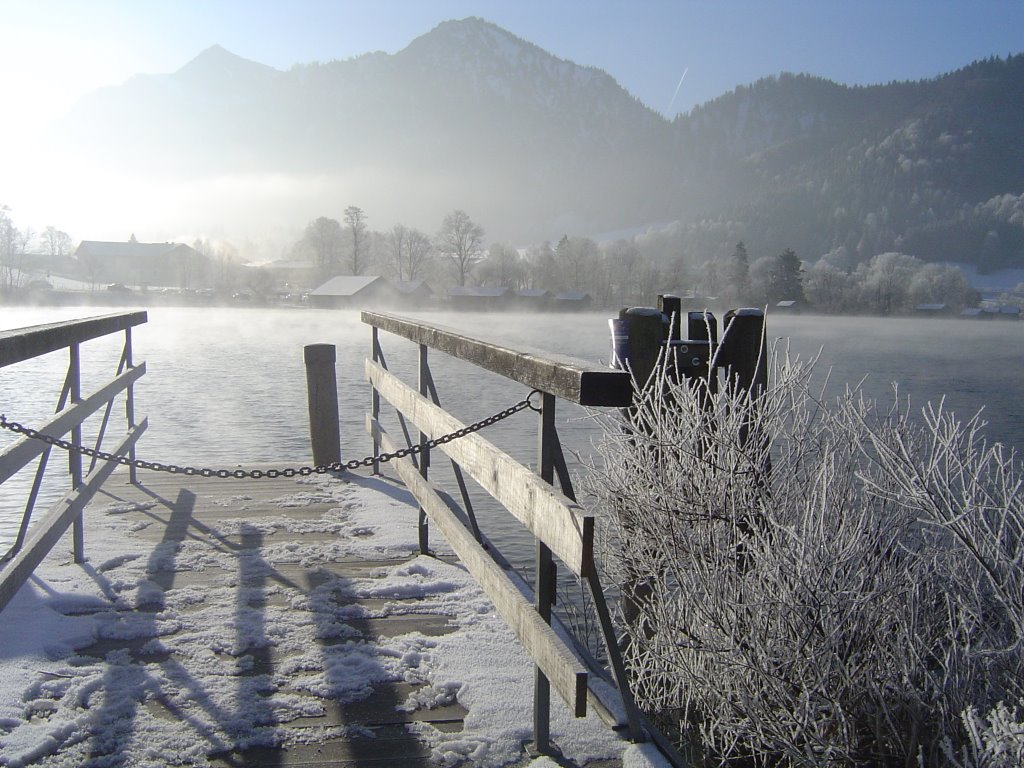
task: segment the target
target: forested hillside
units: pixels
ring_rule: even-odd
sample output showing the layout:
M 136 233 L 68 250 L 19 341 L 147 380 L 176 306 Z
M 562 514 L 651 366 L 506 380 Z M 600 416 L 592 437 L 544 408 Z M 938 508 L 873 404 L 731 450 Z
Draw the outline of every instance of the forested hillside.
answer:
M 898 251 L 927 259 L 975 262 L 985 271 L 1024 262 L 1024 56 L 984 61 L 930 81 L 852 88 L 804 75 L 783 75 L 740 88 L 675 120 L 674 127 L 686 202 L 680 209 L 701 208 L 679 219 L 685 225 L 684 248 L 705 255 L 729 252 L 739 239 L 770 253 L 792 246 L 807 259 L 841 248 L 853 264 L 885 251 Z

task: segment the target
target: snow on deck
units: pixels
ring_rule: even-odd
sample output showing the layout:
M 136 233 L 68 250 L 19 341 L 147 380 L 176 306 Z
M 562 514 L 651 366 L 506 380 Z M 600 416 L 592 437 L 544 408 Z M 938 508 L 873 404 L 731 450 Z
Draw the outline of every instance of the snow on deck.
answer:
M 460 565 L 416 554 L 416 508 L 407 493 L 384 478 L 359 476 L 238 482 L 142 473 L 137 487 L 117 472 L 86 512 L 86 564 L 74 565 L 63 541 L 0 616 L 0 765 L 86 766 L 243 765 L 531 765 L 522 746 L 532 738 L 533 665 L 482 591 Z M 652 748 L 625 744 L 595 714 L 576 721 L 556 696 L 552 702 L 552 739 L 572 765 L 660 765 Z M 534 767 L 555 765 L 548 758 L 537 758 Z

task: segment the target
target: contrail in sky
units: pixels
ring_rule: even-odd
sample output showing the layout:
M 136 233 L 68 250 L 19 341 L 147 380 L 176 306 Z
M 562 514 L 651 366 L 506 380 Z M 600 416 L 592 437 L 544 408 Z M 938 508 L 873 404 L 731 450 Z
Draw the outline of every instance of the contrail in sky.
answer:
M 668 110 L 668 116 L 671 116 L 671 111 L 682 84 L 688 72 L 688 67 L 686 67 L 683 72 L 678 83 L 670 103 Z

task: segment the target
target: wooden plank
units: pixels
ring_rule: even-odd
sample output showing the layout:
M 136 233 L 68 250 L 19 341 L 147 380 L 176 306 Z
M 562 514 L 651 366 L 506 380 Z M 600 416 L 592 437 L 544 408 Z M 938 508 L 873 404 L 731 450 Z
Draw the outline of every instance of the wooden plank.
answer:
M 32 527 L 25 545 L 0 573 L 0 612 L 5 607 L 50 551 L 108 477 L 119 464 L 112 461 L 98 463 L 96 468 L 85 477 L 81 486 L 67 494 L 53 506 L 47 514 Z M 112 453 L 120 456 L 126 454 L 148 427 L 148 419 L 144 421 L 129 431 Z
M 97 391 L 78 402 L 61 411 L 37 430 L 51 437 L 61 438 L 123 391 L 140 379 L 146 372 L 145 362 L 123 372 Z M 0 453 L 0 483 L 4 482 L 45 450 L 47 445 L 39 439 L 24 437 Z
M 576 717 L 585 717 L 587 702 L 587 672 L 566 644 L 541 617 L 504 571 L 475 539 L 426 478 L 422 478 L 408 457 L 391 461 L 397 472 L 470 573 L 495 605 L 497 610 Z M 367 430 L 379 440 L 386 451 L 394 451 L 396 447 L 379 423 L 367 415 Z
M 124 312 L 78 320 L 74 320 L 15 329 L 0 332 L 0 368 L 98 337 L 118 332 L 147 322 L 147 311 Z
M 627 407 L 632 403 L 632 386 L 630 373 L 597 366 L 589 361 L 525 347 L 515 349 L 469 337 L 460 331 L 393 315 L 364 311 L 360 315 L 363 322 L 467 361 L 530 387 L 582 405 Z
M 477 434 L 470 434 L 439 447 L 454 460 L 488 492 L 518 519 L 577 575 L 585 577 L 593 567 L 594 519 L 577 504 L 563 495 L 517 461 Z M 450 414 L 420 395 L 373 361 L 366 360 L 367 377 L 383 397 L 432 438 L 462 429 L 465 425 Z

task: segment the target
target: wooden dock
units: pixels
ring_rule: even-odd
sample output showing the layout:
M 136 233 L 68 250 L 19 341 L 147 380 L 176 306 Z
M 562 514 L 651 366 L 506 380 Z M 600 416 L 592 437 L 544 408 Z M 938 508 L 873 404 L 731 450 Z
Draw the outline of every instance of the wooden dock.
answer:
M 428 707 L 407 705 L 408 701 L 437 701 L 439 694 L 396 661 L 395 640 L 412 655 L 454 629 L 448 616 L 432 611 L 416 590 L 380 591 L 372 585 L 417 559 L 415 508 L 408 506 L 407 492 L 388 478 L 351 474 L 325 480 L 275 479 L 240 481 L 140 472 L 136 486 L 120 470 L 105 484 L 86 511 L 90 558 L 85 568 L 99 584 L 108 602 L 100 607 L 86 602 L 70 612 L 98 615 L 101 639 L 79 650 L 68 669 L 49 673 L 56 678 L 91 672 L 96 690 L 81 715 L 91 731 L 87 738 L 73 738 L 52 757 L 77 763 L 132 764 L 148 731 L 166 733 L 170 722 L 214 766 L 419 766 L 453 764 L 452 753 L 440 758 L 435 745 L 439 733 L 458 741 L 467 712 L 452 695 Z M 383 516 L 402 511 L 408 518 L 381 520 L 390 538 L 375 557 L 366 519 L 347 520 L 356 496 L 379 495 Z M 127 533 L 132 539 L 115 547 L 96 538 Z M 619 766 L 619 759 L 598 759 L 585 765 Z M 392 538 L 404 524 L 407 543 Z M 513 765 L 530 762 L 525 749 Z M 454 764 L 475 765 L 469 758 Z
M 187 571 L 175 566 L 174 559 L 157 555 L 145 570 L 146 579 L 165 593 L 184 587 L 208 589 L 227 583 L 237 585 L 237 592 L 246 599 L 236 610 L 249 611 L 257 622 L 269 604 L 286 605 L 296 596 L 306 596 L 320 585 L 368 578 L 401 560 L 368 560 L 335 555 L 316 563 L 289 562 L 289 557 L 268 558 L 261 550 L 298 551 L 311 545 L 332 543 L 333 533 L 317 531 L 313 524 L 307 532 L 277 529 L 264 534 L 260 521 L 282 518 L 282 507 L 273 501 L 309 491 L 293 479 L 251 481 L 239 488 L 239 482 L 143 473 L 138 486 L 108 481 L 95 502 L 103 507 L 113 501 L 125 505 L 124 519 L 142 527 L 137 535 L 158 550 L 188 542 L 211 552 L 222 563 L 225 554 L 238 565 L 235 574 L 219 566 Z M 460 731 L 465 710 L 456 704 L 411 712 L 396 711 L 416 687 L 404 682 L 383 680 L 374 685 L 372 694 L 344 705 L 325 698 L 311 704 L 324 706 L 323 714 L 298 718 L 288 723 L 291 730 L 337 727 L 337 732 L 322 739 L 310 732 L 311 744 L 295 743 L 276 748 L 261 746 L 227 752 L 212 761 L 213 765 L 233 766 L 364 765 L 429 765 L 430 748 L 411 736 L 405 725 L 419 720 L 441 730 Z M 446 617 L 413 613 L 374 617 L 374 601 L 361 601 L 366 611 L 352 611 L 348 622 L 358 642 L 373 643 L 378 639 L 415 631 L 428 635 L 448 632 Z M 144 651 L 148 638 L 104 640 L 82 651 L 83 655 L 102 657 L 124 648 L 140 665 L 176 663 L 187 669 L 186 659 L 176 659 L 173 651 L 152 656 Z M 239 690 L 245 690 L 245 677 L 272 676 L 287 666 L 288 654 L 276 643 L 260 648 L 236 649 L 252 656 L 253 664 L 239 669 Z M 306 505 L 287 508 L 289 519 L 316 523 L 338 502 L 311 496 Z M 236 534 L 218 535 L 223 521 L 243 516 L 249 521 Z M 138 610 L 158 611 L 167 598 L 155 595 Z M 322 637 L 324 646 L 353 640 L 346 632 L 345 637 Z M 340 589 L 334 593 L 340 607 L 353 602 Z M 175 709 L 166 706 L 160 716 L 175 717 Z M 295 696 L 312 696 L 309 692 L 287 691 Z M 161 645 L 168 646 L 173 636 L 162 637 Z

